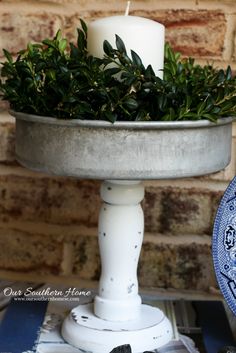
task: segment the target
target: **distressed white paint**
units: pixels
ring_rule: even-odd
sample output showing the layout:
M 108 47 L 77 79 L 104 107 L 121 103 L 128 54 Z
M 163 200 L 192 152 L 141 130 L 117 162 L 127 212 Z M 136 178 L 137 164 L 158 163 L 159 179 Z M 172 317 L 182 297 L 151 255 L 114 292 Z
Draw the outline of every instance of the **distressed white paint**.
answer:
M 123 185 L 118 183 L 110 182 L 103 182 L 101 189 L 101 196 L 104 201 L 100 210 L 99 223 L 99 242 L 102 266 L 102 273 L 99 286 L 99 295 L 95 297 L 95 306 L 94 311 L 97 316 L 106 320 L 115 321 L 126 321 L 138 318 L 140 314 L 141 304 L 141 299 L 138 293 L 137 267 L 143 239 L 144 221 L 143 212 L 140 203 L 144 196 L 144 188 L 141 183 Z
M 109 353 L 113 348 L 127 343 L 131 345 L 132 353 L 139 353 L 160 347 L 169 342 L 172 336 L 172 331 L 170 323 L 164 315 L 162 311 L 156 308 L 146 305 L 141 305 L 140 317 L 138 319 L 124 322 L 112 322 L 98 318 L 93 313 L 93 307 L 91 303 L 86 305 L 81 305 L 72 310 L 71 314 L 67 317 L 63 324 L 62 331 L 63 337 L 71 344 L 86 352 L 101 353 Z
M 62 334 L 66 341 L 79 348 L 88 352 L 99 353 L 109 353 L 114 347 L 124 344 L 130 344 L 133 353 L 137 353 L 158 348 L 170 341 L 172 337 L 172 329 L 170 323 L 161 310 L 150 306 L 141 304 L 141 299 L 138 293 L 137 267 L 143 239 L 144 217 L 140 203 L 144 196 L 144 187 L 139 181 L 104 181 L 101 187 L 101 196 L 103 200 L 99 218 L 99 243 L 102 267 L 102 272 L 99 285 L 99 293 L 95 298 L 94 305 L 81 305 L 74 309 L 63 323 Z

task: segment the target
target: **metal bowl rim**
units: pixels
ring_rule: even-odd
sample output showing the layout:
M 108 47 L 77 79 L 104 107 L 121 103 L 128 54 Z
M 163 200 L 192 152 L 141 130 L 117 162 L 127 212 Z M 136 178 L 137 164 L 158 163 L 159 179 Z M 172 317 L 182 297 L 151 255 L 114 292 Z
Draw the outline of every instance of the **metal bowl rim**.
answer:
M 98 128 L 119 129 L 123 129 L 140 130 L 138 129 L 146 130 L 146 129 L 150 130 L 155 129 L 153 130 L 183 129 L 183 128 L 187 129 L 215 127 L 225 125 L 232 123 L 233 119 L 232 117 L 227 117 L 219 118 L 217 122 L 215 123 L 208 120 L 188 121 L 149 121 L 145 122 L 141 121 L 118 121 L 114 123 L 111 123 L 107 121 L 94 120 L 64 119 L 58 119 L 54 117 L 42 116 L 19 112 L 14 111 L 10 109 L 10 114 L 17 119 L 32 122 L 71 127 Z

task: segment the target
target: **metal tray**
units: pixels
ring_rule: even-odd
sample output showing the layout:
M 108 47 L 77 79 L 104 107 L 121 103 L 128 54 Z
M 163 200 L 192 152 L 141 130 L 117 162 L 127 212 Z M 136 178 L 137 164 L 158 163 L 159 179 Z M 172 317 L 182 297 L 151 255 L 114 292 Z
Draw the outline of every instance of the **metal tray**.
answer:
M 113 124 L 102 121 L 70 120 L 60 120 L 55 118 L 38 116 L 10 111 L 16 119 L 16 152 L 17 160 L 24 166 L 33 170 L 59 175 L 70 176 L 81 178 L 106 179 L 121 179 L 132 180 L 178 178 L 202 175 L 218 171 L 224 168 L 230 162 L 231 152 L 232 118 L 220 118 L 217 123 L 212 123 L 206 120 L 177 122 L 117 122 Z

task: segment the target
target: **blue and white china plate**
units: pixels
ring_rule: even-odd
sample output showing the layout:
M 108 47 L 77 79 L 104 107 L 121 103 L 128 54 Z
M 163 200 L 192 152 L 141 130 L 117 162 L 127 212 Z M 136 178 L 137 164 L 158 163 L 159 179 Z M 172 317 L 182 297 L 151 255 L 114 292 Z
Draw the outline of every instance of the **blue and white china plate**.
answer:
M 215 220 L 213 234 L 213 241 L 212 245 L 214 266 L 219 286 L 222 293 L 227 303 L 236 316 L 236 177 L 234 177 L 225 192 L 218 209 Z

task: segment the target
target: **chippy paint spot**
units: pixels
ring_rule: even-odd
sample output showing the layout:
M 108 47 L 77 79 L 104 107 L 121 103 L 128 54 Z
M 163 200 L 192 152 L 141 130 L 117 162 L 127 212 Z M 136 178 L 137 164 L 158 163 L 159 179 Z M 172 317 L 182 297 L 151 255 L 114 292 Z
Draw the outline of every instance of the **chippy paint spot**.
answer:
M 154 340 L 162 338 L 162 335 L 158 335 L 160 336 L 154 336 L 153 338 Z
M 127 289 L 128 293 L 131 293 L 133 289 L 133 288 L 135 285 L 133 282 L 130 286 L 129 285 Z
M 48 332 L 55 329 L 62 321 L 62 317 L 58 314 L 52 314 L 54 313 L 46 315 L 46 316 L 41 328 L 42 330 L 42 332 Z
M 77 315 L 76 314 L 72 312 L 71 314 L 72 318 L 76 323 L 77 321 Z

